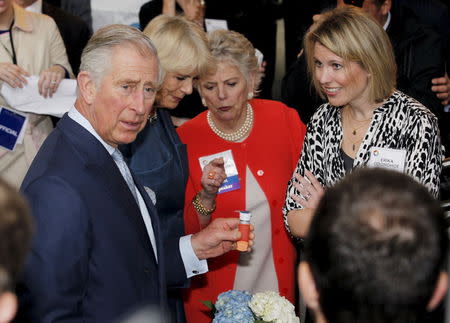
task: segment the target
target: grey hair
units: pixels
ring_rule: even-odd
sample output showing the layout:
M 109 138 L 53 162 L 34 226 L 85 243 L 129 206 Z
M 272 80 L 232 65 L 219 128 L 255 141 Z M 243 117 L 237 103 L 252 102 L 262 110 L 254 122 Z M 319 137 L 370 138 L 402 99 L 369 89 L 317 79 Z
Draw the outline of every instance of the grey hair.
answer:
M 243 74 L 248 83 L 252 72 L 255 76 L 255 82 L 253 90 L 257 94 L 262 77 L 255 51 L 255 49 L 249 40 L 239 33 L 228 30 L 216 30 L 208 35 L 212 56 L 217 62 L 222 61 L 228 61 L 235 65 Z
M 111 66 L 111 57 L 114 49 L 120 46 L 131 46 L 137 50 L 142 56 L 153 56 L 157 59 L 158 71 L 158 86 L 161 85 L 164 79 L 164 71 L 161 67 L 158 57 L 156 48 L 148 37 L 139 30 L 131 26 L 116 24 L 112 24 L 99 29 L 90 39 L 83 51 L 81 58 L 80 71 L 85 71 L 90 74 L 96 85 L 98 85 L 106 74 Z

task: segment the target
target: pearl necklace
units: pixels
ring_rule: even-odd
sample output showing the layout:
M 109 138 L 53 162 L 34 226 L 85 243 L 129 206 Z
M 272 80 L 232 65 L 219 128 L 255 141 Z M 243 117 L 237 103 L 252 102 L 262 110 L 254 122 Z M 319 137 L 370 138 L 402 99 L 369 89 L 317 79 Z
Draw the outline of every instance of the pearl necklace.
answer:
M 218 129 L 214 123 L 212 119 L 211 114 L 208 110 L 207 114 L 207 121 L 210 127 L 216 135 L 225 140 L 230 141 L 236 142 L 242 140 L 249 133 L 252 128 L 253 124 L 253 110 L 250 104 L 247 102 L 246 111 L 246 118 L 243 124 L 240 129 L 235 132 L 231 133 L 226 133 Z

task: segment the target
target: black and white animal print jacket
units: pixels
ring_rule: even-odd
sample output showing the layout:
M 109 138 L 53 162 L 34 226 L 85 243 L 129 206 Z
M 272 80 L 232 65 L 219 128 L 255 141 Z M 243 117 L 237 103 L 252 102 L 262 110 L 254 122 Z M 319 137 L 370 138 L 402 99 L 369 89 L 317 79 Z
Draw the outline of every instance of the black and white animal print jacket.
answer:
M 387 99 L 383 105 L 375 109 L 373 118 L 354 161 L 353 168 L 363 167 L 368 163 L 370 156 L 370 148 L 374 147 L 406 150 L 405 172 L 426 186 L 433 196 L 437 197 L 439 190 L 439 178 L 442 166 L 442 150 L 437 122 L 437 118 L 419 102 L 397 90 Z M 322 185 L 329 187 L 333 185 L 345 176 L 344 164 L 341 154 L 341 143 L 343 136 L 341 120 L 341 107 L 336 107 L 329 104 L 323 104 L 316 112 L 307 126 L 307 131 L 301 156 L 295 171 L 304 177 L 305 168 L 310 170 Z M 288 183 L 285 205 L 283 211 L 286 228 L 290 232 L 287 220 L 287 213 L 291 210 L 304 208 L 292 199 L 291 194 L 301 195 L 293 185 L 294 177 Z

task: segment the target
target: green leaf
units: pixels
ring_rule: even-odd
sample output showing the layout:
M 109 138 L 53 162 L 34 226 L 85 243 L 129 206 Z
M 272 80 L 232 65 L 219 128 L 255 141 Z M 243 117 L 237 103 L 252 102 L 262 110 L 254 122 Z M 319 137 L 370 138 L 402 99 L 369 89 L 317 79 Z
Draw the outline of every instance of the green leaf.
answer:
M 214 303 L 211 301 L 201 301 L 203 304 L 211 310 L 211 317 L 214 317 L 215 312 L 216 314 L 216 309 Z

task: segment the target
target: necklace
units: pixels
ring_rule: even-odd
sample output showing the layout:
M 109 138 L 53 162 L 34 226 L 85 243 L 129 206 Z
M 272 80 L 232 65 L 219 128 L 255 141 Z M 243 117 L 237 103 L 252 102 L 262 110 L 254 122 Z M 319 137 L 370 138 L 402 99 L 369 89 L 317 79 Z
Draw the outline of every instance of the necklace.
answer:
M 216 135 L 225 140 L 235 142 L 239 141 L 248 135 L 248 134 L 252 128 L 253 124 L 253 110 L 250 104 L 247 102 L 246 111 L 246 118 L 243 124 L 240 129 L 235 132 L 231 133 L 226 133 L 218 129 L 214 123 L 212 119 L 211 115 L 209 111 L 207 113 L 207 121 L 210 127 Z
M 357 120 L 357 119 L 353 117 L 352 112 L 350 107 L 348 108 L 348 112 L 347 114 L 351 117 L 346 119 L 349 121 L 351 119 L 357 123 L 360 123 L 356 126 L 350 126 L 350 122 L 348 122 L 349 127 L 353 129 L 351 132 L 354 137 L 351 139 L 349 139 L 352 145 L 352 150 L 355 151 L 356 149 L 356 144 L 360 143 L 363 141 L 364 137 L 363 135 L 362 137 L 360 133 L 358 137 L 355 136 L 358 134 L 358 130 L 368 125 L 372 119 L 372 117 L 369 118 L 364 120 Z M 365 133 L 361 134 L 364 135 L 364 134 Z

